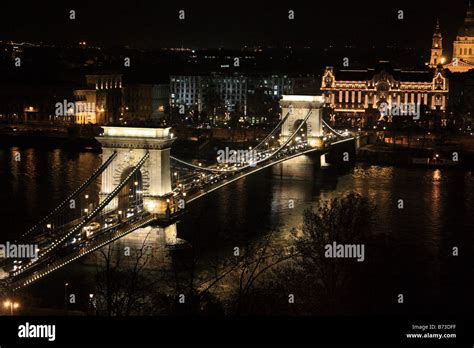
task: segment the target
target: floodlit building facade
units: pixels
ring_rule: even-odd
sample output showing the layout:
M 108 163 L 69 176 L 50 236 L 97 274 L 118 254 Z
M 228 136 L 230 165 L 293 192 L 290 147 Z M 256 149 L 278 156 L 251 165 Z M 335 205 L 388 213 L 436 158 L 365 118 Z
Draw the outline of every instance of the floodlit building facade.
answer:
M 442 69 L 410 70 L 394 69 L 388 61 L 381 61 L 377 67 L 357 70 L 350 70 L 346 69 L 336 70 L 332 67 L 326 67 L 322 79 L 321 89 L 324 99 L 324 106 L 333 110 L 332 117 L 338 116 L 351 118 L 353 125 L 367 126 L 367 122 L 378 118 L 380 114 L 379 110 L 382 104 L 390 108 L 396 105 L 415 105 L 429 112 L 438 111 L 442 113 L 446 110 L 449 84 Z
M 451 62 L 443 66 L 453 72 L 458 72 L 462 73 L 474 69 L 474 8 L 470 0 L 464 21 L 458 32 L 455 40 L 453 43 L 453 53 Z

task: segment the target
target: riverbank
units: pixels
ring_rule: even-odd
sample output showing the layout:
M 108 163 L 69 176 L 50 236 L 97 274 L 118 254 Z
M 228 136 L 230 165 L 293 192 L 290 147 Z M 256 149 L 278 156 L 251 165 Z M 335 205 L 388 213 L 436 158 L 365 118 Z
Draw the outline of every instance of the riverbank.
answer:
M 358 149 L 357 154 L 357 161 L 374 165 L 390 165 L 422 167 L 436 167 L 434 168 L 447 167 L 468 170 L 474 170 L 474 152 L 465 150 L 458 146 L 440 147 L 411 148 L 403 146 L 396 146 L 385 144 L 369 144 Z
M 23 124 L 2 124 L 0 127 L 0 146 L 7 146 L 54 148 L 68 149 L 82 151 L 101 151 L 100 143 L 94 138 L 100 134 L 100 127 L 96 126 L 74 126 Z M 257 142 L 265 137 L 268 131 L 263 128 L 239 129 L 234 131 L 228 128 L 200 129 L 188 127 L 181 127 L 171 130 L 176 137 L 174 151 L 178 154 L 190 155 L 207 158 L 215 158 L 215 151 L 209 151 L 209 148 L 228 146 L 241 147 Z
M 100 134 L 100 128 L 95 126 L 68 126 L 10 124 L 0 126 L 0 147 L 21 147 L 51 149 L 62 149 L 76 151 L 101 152 L 101 144 L 94 138 Z M 207 162 L 214 163 L 218 149 L 223 149 L 227 147 L 234 149 L 246 148 L 255 144 L 259 138 L 264 137 L 265 129 L 259 129 L 246 132 L 242 130 L 236 131 L 234 135 L 230 129 L 218 129 L 210 130 L 204 129 L 180 128 L 171 130 L 175 136 L 175 141 L 172 148 L 172 154 L 181 158 L 198 159 Z
M 4 124 L 0 126 L 0 145 L 4 147 L 10 147 L 14 146 L 21 147 L 34 147 L 50 149 L 61 149 L 81 151 L 92 151 L 96 152 L 101 151 L 100 143 L 95 138 L 100 132 L 100 128 L 96 126 L 73 126 L 22 124 Z
M 438 136 L 432 133 L 409 137 L 405 134 L 380 135 L 375 132 L 369 135 L 367 144 L 359 148 L 357 152 L 357 161 L 375 165 L 391 165 L 441 167 L 459 168 L 466 170 L 474 170 L 474 137 L 457 135 L 449 138 Z M 10 124 L 0 125 L 0 147 L 29 147 L 51 149 L 62 149 L 74 151 L 101 152 L 101 144 L 94 138 L 100 134 L 100 128 L 96 126 L 70 126 Z M 265 136 L 265 129 L 254 129 L 233 131 L 227 128 L 217 129 L 198 129 L 182 127 L 172 130 L 176 137 L 172 150 L 173 155 L 183 158 L 192 158 L 212 162 L 215 158 L 218 149 L 228 147 L 237 149 L 252 146 Z

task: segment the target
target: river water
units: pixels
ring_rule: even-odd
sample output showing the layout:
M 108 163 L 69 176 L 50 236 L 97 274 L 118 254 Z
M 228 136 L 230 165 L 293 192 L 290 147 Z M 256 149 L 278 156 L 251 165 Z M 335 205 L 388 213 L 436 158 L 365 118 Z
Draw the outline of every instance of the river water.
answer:
M 310 160 L 304 159 L 291 165 L 267 170 L 238 181 L 190 204 L 188 212 L 177 225 L 178 237 L 187 241 L 204 256 L 219 253 L 231 253 L 234 245 L 243 245 L 246 241 L 260 238 L 270 231 L 277 231 L 277 243 L 285 244 L 289 237 L 291 229 L 301 225 L 303 209 L 317 206 L 321 201 L 353 191 L 370 199 L 377 207 L 372 227 L 374 234 L 390 239 L 390 254 L 379 256 L 377 271 L 371 283 L 366 285 L 366 299 L 374 298 L 374 305 L 367 304 L 367 313 L 377 312 L 377 301 L 383 301 L 383 283 L 388 281 L 393 287 L 393 299 L 400 292 L 406 294 L 406 305 L 415 312 L 436 314 L 437 312 L 464 313 L 473 310 L 474 200 L 474 173 L 449 168 L 445 169 L 403 167 L 388 167 L 360 164 L 341 172 L 336 168 L 315 169 Z M 78 186 L 102 163 L 101 154 L 86 152 L 73 152 L 60 149 L 28 148 L 11 148 L 0 149 L 0 189 L 2 200 L 0 212 L 2 224 L 0 242 L 13 239 L 35 223 Z M 87 297 L 91 285 L 79 275 L 84 267 L 79 261 L 29 289 L 29 295 L 35 298 L 37 306 L 62 307 L 65 281 L 75 285 L 80 296 Z M 459 257 L 452 257 L 452 247 L 459 247 Z M 398 199 L 403 199 L 405 209 L 397 209 Z M 19 152 L 20 162 L 15 157 Z

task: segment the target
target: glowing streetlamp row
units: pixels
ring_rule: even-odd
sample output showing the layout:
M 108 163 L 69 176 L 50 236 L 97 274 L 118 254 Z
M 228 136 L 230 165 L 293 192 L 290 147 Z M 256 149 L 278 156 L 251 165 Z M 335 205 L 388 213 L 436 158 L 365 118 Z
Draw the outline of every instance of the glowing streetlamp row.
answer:
M 141 226 L 150 222 L 155 219 L 152 217 L 137 224 L 133 225 L 128 229 L 126 229 L 122 232 L 117 232 L 112 239 L 103 242 L 88 249 L 81 250 L 78 255 L 72 257 L 61 263 L 59 263 L 54 267 L 47 270 L 34 275 L 27 280 L 23 282 L 21 286 L 18 286 L 15 290 L 19 290 L 22 286 L 26 286 L 63 267 L 78 259 L 87 254 L 94 251 L 123 236 L 133 231 Z

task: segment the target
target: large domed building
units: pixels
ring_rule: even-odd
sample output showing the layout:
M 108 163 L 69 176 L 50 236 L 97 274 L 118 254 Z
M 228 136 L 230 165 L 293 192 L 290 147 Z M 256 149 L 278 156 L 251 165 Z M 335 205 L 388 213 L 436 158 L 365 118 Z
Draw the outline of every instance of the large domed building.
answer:
M 463 24 L 460 28 L 453 44 L 453 51 L 452 60 L 449 64 L 445 64 L 444 68 L 448 69 L 452 72 L 466 72 L 474 68 L 474 9 L 472 4 L 472 0 L 470 0 L 465 18 Z

